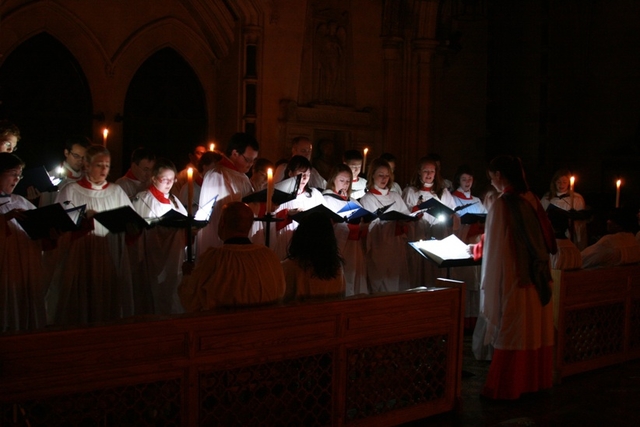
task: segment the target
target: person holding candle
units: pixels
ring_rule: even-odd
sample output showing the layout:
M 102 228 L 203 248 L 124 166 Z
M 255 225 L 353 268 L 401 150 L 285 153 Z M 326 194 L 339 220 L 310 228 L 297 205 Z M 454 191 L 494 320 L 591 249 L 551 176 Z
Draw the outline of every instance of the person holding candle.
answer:
M 187 172 L 190 167 L 194 171 L 196 171 L 198 162 L 202 155 L 208 151 L 204 145 L 195 145 L 192 149 L 188 154 L 189 162 L 185 167 L 185 168 L 178 173 L 176 180 L 172 189 L 172 193 L 179 196 L 181 188 L 187 183 Z
M 13 190 L 20 180 L 24 164 L 20 158 L 8 152 L 1 152 L 0 157 L 0 231 L 0 268 L 2 272 L 0 279 L 0 332 L 35 329 L 46 326 L 45 304 L 46 280 L 45 271 L 43 267 L 41 242 L 30 239 L 15 218 L 21 218 L 22 211 L 36 209 L 33 204 L 20 195 L 13 194 Z
M 301 178 L 297 193 L 296 198 L 280 205 L 275 210 L 275 217 L 283 219 L 275 224 L 276 232 L 275 241 L 271 246 L 282 261 L 287 257 L 288 246 L 292 235 L 299 224 L 290 217 L 299 212 L 310 209 L 325 202 L 321 192 L 314 188 L 309 186 L 309 182 L 312 168 L 311 163 L 305 156 L 293 156 L 285 169 L 285 174 L 289 179 L 275 184 L 275 188 L 285 192 L 289 192 L 291 185 L 299 174 Z
M 366 262 L 364 248 L 369 224 L 363 222 L 353 223 L 343 222 L 332 225 L 334 230 L 340 252 L 344 259 L 344 275 L 346 283 L 346 296 L 368 293 Z M 335 166 L 328 182 L 328 187 L 323 193 L 325 206 L 337 213 L 350 202 L 361 207 L 360 203 L 350 197 L 353 180 L 352 168 L 344 163 Z
M 204 178 L 207 172 L 216 168 L 218 163 L 223 159 L 224 154 L 218 151 L 206 151 L 200 158 L 197 163 L 197 171 L 194 171 L 192 179 L 193 185 L 193 200 L 191 201 L 192 207 L 192 212 L 195 214 L 199 207 L 200 195 Z M 183 185 L 180 191 L 179 198 L 180 201 L 185 207 L 189 206 L 188 193 L 188 185 Z
M 537 197 L 529 190 L 520 158 L 506 155 L 494 158 L 490 163 L 488 171 L 492 184 L 500 194 L 489 211 L 486 222 L 484 239 L 473 248 L 474 255 L 482 257 L 481 302 L 480 311 L 473 338 L 472 349 L 477 359 L 492 359 L 481 395 L 494 399 L 517 399 L 524 393 L 551 388 L 553 383 L 554 328 L 551 295 L 551 274 L 549 266 L 549 253 L 556 253 L 556 243 L 552 227 Z
M 370 289 L 371 293 L 382 292 L 396 292 L 412 288 L 409 276 L 409 267 L 407 259 L 408 237 L 407 238 L 408 222 L 401 220 L 382 220 L 378 218 L 370 222 L 366 243 L 366 260 Z M 370 212 L 375 212 L 382 208 L 386 208 L 386 212 L 396 211 L 406 215 L 411 214 L 400 194 L 390 191 L 393 181 L 390 165 L 384 160 L 379 158 L 372 161 L 368 171 L 368 192 L 359 200 L 363 207 Z
M 566 212 L 575 211 L 585 211 L 585 202 L 583 197 L 571 188 L 571 172 L 567 169 L 559 169 L 554 174 L 550 183 L 550 190 L 542 197 L 541 202 L 544 209 L 549 211 L 549 206 L 552 205 Z M 587 221 L 583 219 L 570 219 L 567 232 L 567 236 L 581 251 L 588 245 L 587 226 Z M 573 176 L 575 187 L 575 176 Z
M 58 240 L 57 248 L 49 252 L 46 261 L 53 274 L 47 297 L 48 319 L 51 323 L 62 325 L 74 324 L 74 325 L 113 320 L 134 314 L 133 288 L 128 247 L 125 243 L 125 236 L 130 243 L 137 242 L 133 238 L 139 235 L 140 231 L 130 228 L 127 233 L 113 234 L 104 226 L 92 218 L 95 213 L 132 205 L 129 198 L 121 187 L 107 181 L 111 158 L 110 153 L 103 145 L 92 145 L 85 153 L 85 165 L 86 175 L 76 182 L 67 185 L 59 191 L 56 202 L 62 204 L 64 208 L 86 206 L 86 215 L 81 231 L 63 234 Z
M 177 288 L 182 278 L 181 267 L 184 260 L 186 242 L 184 229 L 165 227 L 159 225 L 144 231 L 140 245 L 136 246 L 142 250 L 133 262 L 135 272 L 138 280 L 134 282 L 136 294 L 136 314 L 146 314 L 150 302 L 153 314 L 167 314 L 182 313 L 182 308 L 177 293 Z M 140 216 L 151 219 L 161 217 L 170 211 L 176 211 L 183 215 L 187 215 L 187 211 L 182 204 L 170 191 L 174 183 L 177 172 L 174 164 L 169 160 L 162 158 L 157 158 L 154 164 L 152 175 L 148 189 L 138 193 L 133 199 L 133 206 Z M 148 297 L 153 297 L 151 302 Z

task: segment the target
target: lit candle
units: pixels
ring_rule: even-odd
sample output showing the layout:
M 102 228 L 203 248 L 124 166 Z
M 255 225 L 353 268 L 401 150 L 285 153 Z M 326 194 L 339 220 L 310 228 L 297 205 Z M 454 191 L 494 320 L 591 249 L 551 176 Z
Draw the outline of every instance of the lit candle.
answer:
M 620 194 L 621 181 L 619 178 L 616 182 L 616 197 L 615 208 L 619 208 Z
M 214 151 L 215 149 L 215 145 L 214 143 L 210 143 L 209 151 Z
M 571 175 L 570 180 L 570 208 L 573 209 L 574 207 L 574 198 L 573 194 L 574 190 L 575 177 Z
M 364 154 L 362 167 L 362 171 L 366 176 L 366 166 L 367 154 L 369 150 L 370 149 L 366 148 L 364 150 Z M 355 180 L 355 177 L 354 178 Z
M 272 209 L 272 199 L 274 191 L 274 187 L 273 172 L 272 168 L 268 168 L 267 171 L 267 192 L 266 211 L 267 213 L 271 213 Z
M 103 131 L 103 144 L 106 148 L 107 144 L 107 140 L 109 132 L 108 128 L 104 128 Z
M 192 215 L 193 193 L 193 170 L 190 166 L 187 171 L 188 191 L 188 215 L 190 216 Z

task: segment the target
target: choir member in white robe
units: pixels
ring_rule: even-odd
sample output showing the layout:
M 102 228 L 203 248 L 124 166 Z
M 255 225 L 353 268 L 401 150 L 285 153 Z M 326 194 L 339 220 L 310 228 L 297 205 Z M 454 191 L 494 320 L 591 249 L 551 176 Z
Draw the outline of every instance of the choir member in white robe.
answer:
M 73 136 L 65 141 L 65 147 L 63 152 L 64 156 L 64 160 L 55 168 L 48 172 L 53 185 L 57 186 L 56 191 L 50 191 L 41 193 L 38 203 L 40 207 L 46 206 L 54 203 L 57 196 L 57 192 L 66 185 L 71 182 L 75 182 L 83 176 L 84 172 L 84 157 L 86 150 L 91 144 L 89 138 L 82 136 Z
M 395 177 L 395 171 L 397 159 L 392 153 L 386 152 L 379 157 L 388 162 L 391 168 L 391 172 Z M 402 188 L 400 184 L 394 179 L 391 189 L 391 191 L 402 195 Z
M 34 205 L 23 197 L 19 195 L 11 194 L 20 180 L 24 163 L 12 153 L 0 153 L 0 269 L 3 273 L 0 277 L 0 332 L 35 329 L 46 326 L 45 302 L 46 282 L 42 259 L 42 250 L 40 241 L 31 240 L 19 224 L 16 219 L 20 217 L 22 211 L 35 209 Z
M 114 182 L 121 187 L 130 198 L 135 197 L 140 191 L 144 191 L 148 188 L 154 165 L 156 158 L 155 154 L 149 149 L 143 147 L 139 147 L 132 152 L 130 167 L 124 175 Z
M 142 249 L 134 261 L 133 272 L 141 272 L 138 276 L 140 281 L 134 284 L 136 291 L 136 302 L 141 301 L 147 306 L 148 298 L 152 296 L 152 312 L 161 315 L 182 313 L 183 309 L 178 296 L 177 289 L 182 279 L 182 273 L 181 269 L 184 259 L 187 236 L 191 232 L 183 228 L 167 227 L 158 225 L 143 232 L 140 247 Z M 178 199 L 170 192 L 175 180 L 176 169 L 173 163 L 167 159 L 159 158 L 155 163 L 151 179 L 151 184 L 147 190 L 139 193 L 133 200 L 133 206 L 140 216 L 147 218 L 158 218 L 173 210 L 187 217 L 187 211 Z M 142 314 L 139 310 L 136 303 L 136 314 Z
M 79 207 L 86 204 L 87 218 L 83 227 L 84 233 L 79 232 L 65 233 L 58 240 L 58 245 L 55 250 L 48 252 L 47 264 L 53 269 L 53 276 L 47 295 L 48 322 L 59 324 L 82 324 L 106 321 L 120 318 L 134 314 L 132 281 L 128 248 L 125 242 L 125 233 L 113 234 L 101 224 L 92 218 L 93 214 L 131 205 L 131 201 L 122 188 L 107 181 L 110 165 L 110 153 L 104 146 L 94 145 L 87 150 L 85 158 L 86 176 L 60 190 L 56 202 L 68 207 Z
M 218 163 L 224 158 L 224 153 L 217 151 L 208 151 L 202 155 L 197 164 L 197 172 L 193 170 L 193 188 L 192 211 L 194 213 L 198 211 L 199 207 L 200 195 L 203 182 L 203 178 L 206 173 L 211 170 L 216 169 Z M 188 185 L 184 185 L 180 188 L 179 195 L 179 200 L 185 208 L 188 206 L 188 195 L 189 189 Z
M 172 193 L 179 196 L 182 188 L 187 182 L 188 176 L 188 169 L 192 168 L 194 179 L 197 174 L 197 167 L 199 160 L 203 154 L 207 152 L 207 148 L 202 145 L 196 145 L 188 155 L 189 159 L 189 163 L 178 173 L 176 181 L 172 189 Z
M 553 230 L 538 198 L 529 191 L 519 159 L 511 156 L 501 156 L 492 160 L 489 166 L 489 173 L 492 184 L 502 194 L 496 199 L 488 213 L 485 236 L 473 251 L 475 256 L 480 249 L 483 261 L 482 272 L 480 313 L 473 337 L 473 351 L 477 358 L 488 358 L 492 352 L 492 360 L 482 395 L 494 399 L 517 399 L 522 394 L 552 387 L 553 377 L 554 331 L 549 262 L 549 254 L 557 252 Z
M 346 296 L 368 293 L 365 252 L 366 235 L 368 230 L 368 224 L 362 223 L 351 224 L 347 222 L 333 224 L 340 253 L 344 259 L 344 274 L 346 282 Z M 340 164 L 335 167 L 328 182 L 329 188 L 323 192 L 325 206 L 337 213 L 350 202 L 361 207 L 360 203 L 349 197 L 352 180 L 352 170 L 348 165 Z
M 547 210 L 549 205 L 553 205 L 563 210 L 568 211 L 572 210 L 581 211 L 585 209 L 585 202 L 583 197 L 571 188 L 571 172 L 565 169 L 559 169 L 554 175 L 550 184 L 550 190 L 542 197 L 541 202 L 544 209 Z M 587 224 L 587 220 L 572 220 L 567 235 L 576 245 L 581 251 L 588 246 Z
M 434 199 L 453 210 L 456 206 L 455 202 L 449 191 L 445 188 L 440 173 L 439 163 L 428 157 L 424 157 L 419 160 L 417 169 L 410 185 L 403 190 L 402 198 L 412 212 L 417 212 L 420 204 L 430 199 Z M 445 218 L 435 217 L 425 212 L 418 215 L 419 219 L 409 226 L 409 241 L 427 240 L 433 238 L 440 240 L 446 237 L 459 228 L 459 217 L 455 216 Z M 411 251 L 409 257 L 410 279 L 413 287 L 420 286 L 434 286 L 437 277 L 442 274 L 437 265 L 427 260 L 415 251 Z
M 351 169 L 353 178 L 351 186 L 351 198 L 358 200 L 367 192 L 367 180 L 360 176 L 362 169 L 364 158 L 363 154 L 358 150 L 353 150 L 347 150 L 343 155 L 343 162 Z
M 409 225 L 406 221 L 382 220 L 378 218 L 370 223 L 366 243 L 366 255 L 369 284 L 372 293 L 381 292 L 394 292 L 401 291 L 414 287 L 409 278 L 409 268 L 407 260 L 408 244 L 407 230 Z M 369 211 L 374 212 L 381 208 L 389 206 L 386 212 L 397 211 L 406 215 L 410 213 L 400 194 L 389 191 L 392 186 L 393 178 L 389 164 L 384 159 L 375 159 L 371 165 L 367 179 L 369 184 L 369 191 L 359 200 L 363 207 Z
M 307 137 L 300 136 L 293 139 L 291 148 L 292 158 L 295 156 L 301 156 L 306 158 L 311 162 L 313 146 L 311 142 Z M 326 181 L 315 168 L 311 167 L 309 170 L 310 176 L 308 186 L 314 188 L 324 190 L 326 187 Z M 280 182 L 288 178 L 285 170 L 288 162 L 279 165 L 274 172 L 274 179 L 276 183 Z
M 466 290 L 464 324 L 466 330 L 473 331 L 479 312 L 479 290 L 481 275 L 481 266 L 472 266 L 458 267 L 451 269 L 451 278 L 457 280 L 464 281 Z M 468 165 L 463 165 L 459 167 L 454 176 L 453 184 L 457 189 L 451 194 L 459 210 L 455 213 L 461 218 L 466 214 L 487 214 L 487 211 L 479 198 L 471 194 L 471 190 L 474 182 L 473 171 Z M 484 231 L 484 220 L 477 222 L 462 224 L 455 234 L 463 242 L 469 244 L 477 244 Z
M 196 234 L 196 251 L 197 257 L 209 248 L 222 246 L 223 242 L 218 235 L 217 230 L 223 205 L 233 201 L 241 201 L 244 196 L 251 194 L 253 190 L 250 180 L 246 174 L 250 169 L 258 155 L 259 145 L 255 138 L 245 133 L 236 133 L 231 138 L 225 152 L 225 156 L 218 163 L 216 168 L 206 173 L 204 177 L 199 200 L 199 209 L 206 209 L 213 204 L 213 208 L 208 224 Z
M 302 156 L 295 156 L 288 162 L 285 172 L 289 179 L 275 184 L 275 188 L 283 191 L 288 192 L 291 182 L 300 174 L 301 178 L 296 198 L 280 205 L 275 210 L 275 217 L 283 221 L 275 222 L 275 239 L 271 239 L 270 246 L 276 253 L 281 261 L 287 257 L 288 251 L 288 246 L 294 231 L 299 223 L 292 219 L 291 216 L 319 205 L 324 204 L 324 198 L 321 192 L 315 188 L 309 187 L 311 164 L 307 158 Z

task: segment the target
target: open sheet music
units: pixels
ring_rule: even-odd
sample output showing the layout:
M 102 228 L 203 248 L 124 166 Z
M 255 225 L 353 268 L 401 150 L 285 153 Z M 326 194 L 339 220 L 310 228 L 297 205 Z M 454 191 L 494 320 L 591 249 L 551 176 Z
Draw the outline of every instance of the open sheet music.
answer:
M 441 240 L 424 240 L 408 243 L 412 247 L 422 255 L 436 263 L 439 266 L 443 267 L 457 265 L 473 265 L 475 262 L 468 249 L 468 245 L 463 242 L 453 234 Z

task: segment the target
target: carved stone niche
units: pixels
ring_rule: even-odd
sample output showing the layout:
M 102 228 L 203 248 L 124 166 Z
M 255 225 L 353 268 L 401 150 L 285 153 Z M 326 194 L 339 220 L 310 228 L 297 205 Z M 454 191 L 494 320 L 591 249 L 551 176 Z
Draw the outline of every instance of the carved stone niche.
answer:
M 298 136 L 307 136 L 314 144 L 314 158 L 320 156 L 324 141 L 331 141 L 333 148 L 329 158 L 329 162 L 340 163 L 344 151 L 350 149 L 363 149 L 367 147 L 371 150 L 376 146 L 379 139 L 379 125 L 377 115 L 373 109 L 368 108 L 361 110 L 349 107 L 326 105 L 314 105 L 302 106 L 291 100 L 281 100 L 280 137 L 283 157 L 290 156 L 290 144 L 292 139 Z

